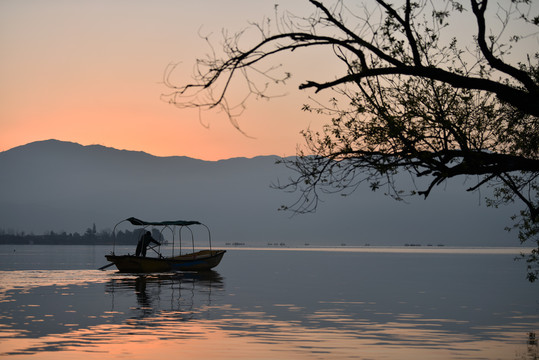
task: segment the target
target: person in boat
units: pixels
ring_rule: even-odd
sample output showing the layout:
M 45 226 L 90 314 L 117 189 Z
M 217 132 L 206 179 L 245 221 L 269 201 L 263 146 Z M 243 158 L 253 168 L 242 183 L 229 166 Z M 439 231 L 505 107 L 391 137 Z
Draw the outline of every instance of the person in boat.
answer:
M 148 230 L 140 239 L 138 242 L 135 255 L 138 256 L 146 257 L 146 255 L 147 247 L 152 243 L 154 243 L 160 247 L 161 243 L 154 239 L 151 234 Z

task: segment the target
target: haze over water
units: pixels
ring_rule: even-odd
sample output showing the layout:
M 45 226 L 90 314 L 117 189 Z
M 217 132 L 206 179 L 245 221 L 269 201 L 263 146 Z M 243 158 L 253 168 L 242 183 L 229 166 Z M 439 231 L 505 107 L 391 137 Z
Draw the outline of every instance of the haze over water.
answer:
M 94 270 L 106 263 L 103 255 L 111 250 L 106 246 L 31 246 L 1 245 L 0 250 L 0 319 L 0 356 L 12 359 L 100 359 L 178 357 L 189 359 L 446 359 L 532 359 L 538 355 L 537 344 L 530 341 L 529 334 L 539 331 L 539 308 L 537 286 L 524 280 L 524 263 L 513 261 L 518 249 L 481 249 L 465 250 L 435 248 L 277 249 L 252 249 L 230 248 L 222 262 L 215 270 L 206 274 L 187 273 L 143 275 Z

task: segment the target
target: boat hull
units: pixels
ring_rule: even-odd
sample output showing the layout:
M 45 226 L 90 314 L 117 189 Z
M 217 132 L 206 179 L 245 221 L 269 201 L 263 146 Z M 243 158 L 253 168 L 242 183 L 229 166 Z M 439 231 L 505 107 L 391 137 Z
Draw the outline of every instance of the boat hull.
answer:
M 120 272 L 141 273 L 181 271 L 204 271 L 209 270 L 217 266 L 220 262 L 226 250 L 204 250 L 193 253 L 174 257 L 163 258 L 143 257 L 139 257 L 132 255 L 106 255 L 107 260 L 114 264 Z

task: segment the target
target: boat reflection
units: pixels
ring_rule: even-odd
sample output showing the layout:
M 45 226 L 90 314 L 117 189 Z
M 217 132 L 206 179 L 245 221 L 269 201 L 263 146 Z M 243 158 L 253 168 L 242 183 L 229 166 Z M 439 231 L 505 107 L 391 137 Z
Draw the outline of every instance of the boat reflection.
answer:
M 111 296 L 112 302 L 111 312 L 118 314 L 126 314 L 131 319 L 144 319 L 158 314 L 162 317 L 163 313 L 174 314 L 183 319 L 191 318 L 207 309 L 212 305 L 212 296 L 218 296 L 224 289 L 223 277 L 217 271 L 206 271 L 204 272 L 191 272 L 156 274 L 143 274 L 128 276 L 122 274 L 105 284 L 105 292 Z M 136 306 L 128 300 L 136 299 Z M 130 296 L 135 293 L 135 297 Z

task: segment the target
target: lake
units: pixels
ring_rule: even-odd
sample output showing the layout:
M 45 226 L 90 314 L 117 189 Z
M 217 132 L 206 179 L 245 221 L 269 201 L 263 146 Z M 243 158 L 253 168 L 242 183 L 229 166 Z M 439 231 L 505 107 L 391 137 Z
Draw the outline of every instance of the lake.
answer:
M 282 248 L 256 249 L 230 248 L 216 270 L 207 273 L 123 274 L 109 268 L 105 271 L 95 270 L 107 263 L 103 256 L 111 250 L 105 246 L 76 246 L 0 245 L 0 357 L 14 359 L 150 359 L 154 358 L 213 359 L 537 359 L 539 353 L 533 333 L 539 335 L 539 283 L 530 284 L 525 278 L 525 263 L 513 260 L 518 253 L 515 249 L 382 248 L 350 248 L 292 249 Z

